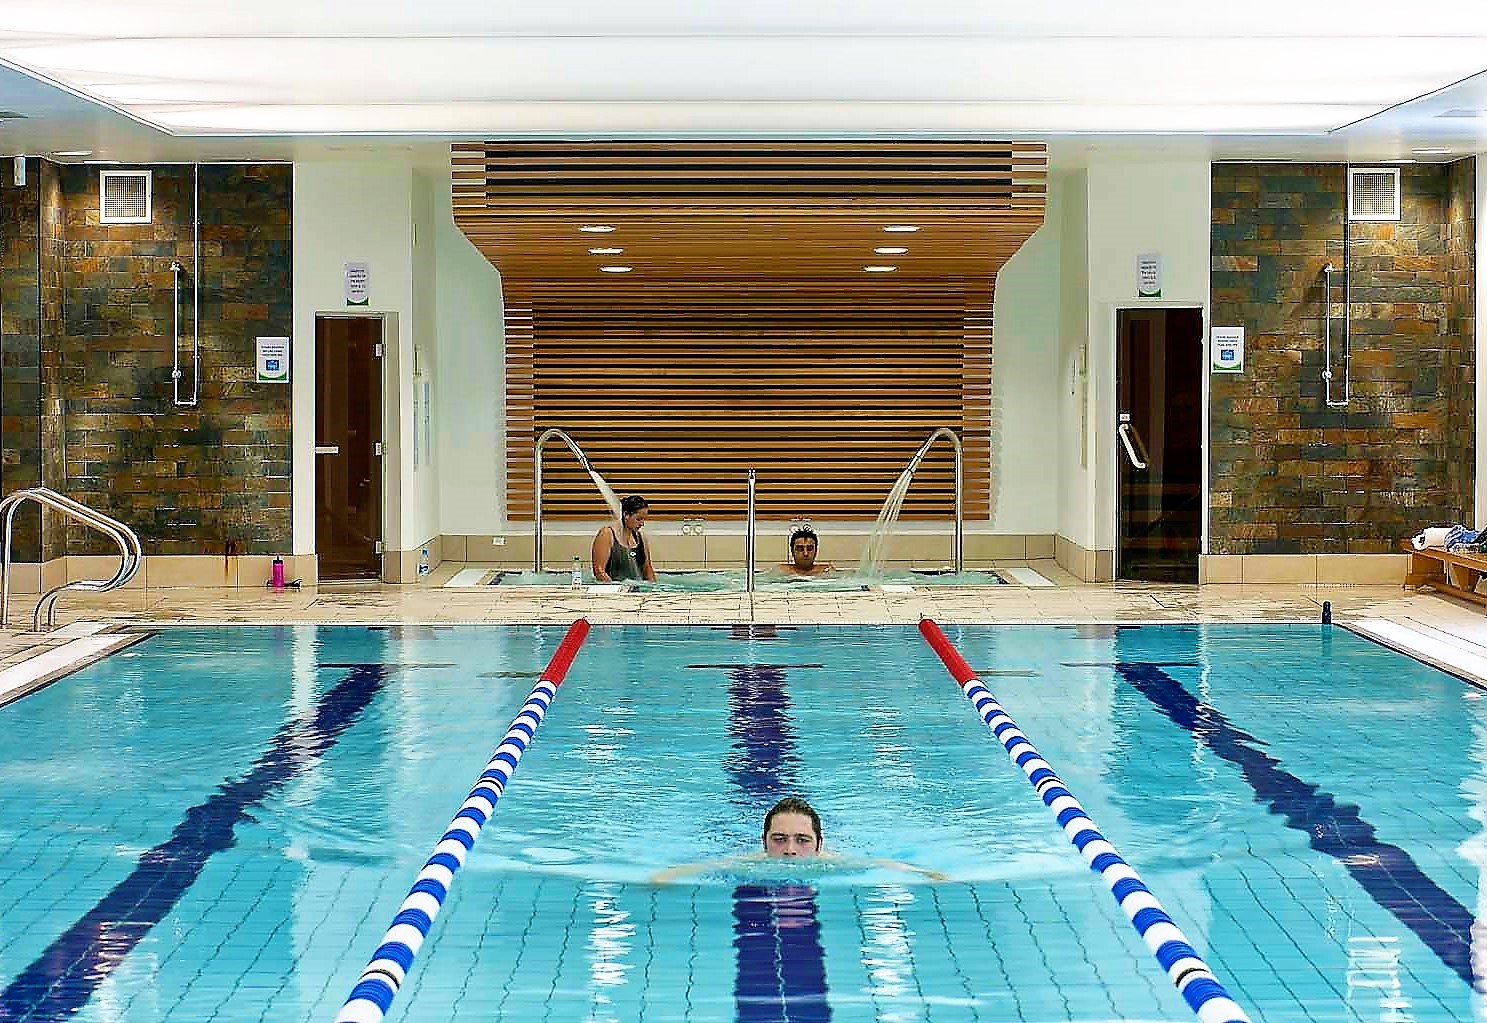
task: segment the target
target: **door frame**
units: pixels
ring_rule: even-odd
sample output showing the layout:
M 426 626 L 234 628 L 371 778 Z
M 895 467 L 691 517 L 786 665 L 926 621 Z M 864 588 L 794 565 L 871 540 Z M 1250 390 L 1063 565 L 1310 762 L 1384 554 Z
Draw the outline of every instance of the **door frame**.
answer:
M 1199 585 L 1204 581 L 1203 559 L 1209 552 L 1210 469 L 1209 448 L 1210 426 L 1210 311 L 1205 301 L 1158 300 L 1128 301 L 1111 303 L 1107 323 L 1111 341 L 1108 351 L 1108 379 L 1102 390 L 1105 401 L 1097 436 L 1106 451 L 1102 461 L 1110 481 L 1107 490 L 1109 505 L 1099 514 L 1106 519 L 1112 540 L 1112 581 L 1116 581 L 1119 564 L 1120 523 L 1119 466 L 1119 443 L 1116 433 L 1119 400 L 1118 379 L 1119 315 L 1124 311 L 1178 310 L 1195 308 L 1200 314 L 1201 379 L 1201 519 L 1199 553 Z
M 395 412 L 390 416 L 388 389 L 388 364 L 393 348 L 388 336 L 394 320 L 391 314 L 375 312 L 342 311 L 317 311 L 313 314 L 309 363 L 312 375 L 318 365 L 319 327 L 320 320 L 378 320 L 383 354 L 379 360 L 378 385 L 381 395 L 381 421 L 379 425 L 383 452 L 377 469 L 380 498 L 378 532 L 383 551 L 380 557 L 379 581 L 388 581 L 387 560 L 391 554 L 388 530 L 389 515 L 397 506 L 390 505 L 388 464 L 398 446 L 389 441 L 389 422 L 396 424 Z M 313 447 L 317 444 L 319 383 L 317 378 L 312 382 L 309 427 L 311 432 L 310 519 L 311 538 L 318 561 L 319 551 L 315 520 L 319 494 L 316 488 Z

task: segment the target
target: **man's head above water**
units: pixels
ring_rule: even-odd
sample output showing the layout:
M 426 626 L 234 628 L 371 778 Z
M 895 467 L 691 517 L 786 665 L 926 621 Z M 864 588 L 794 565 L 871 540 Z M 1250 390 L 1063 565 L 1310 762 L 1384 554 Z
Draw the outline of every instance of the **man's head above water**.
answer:
M 764 852 L 770 857 L 813 857 L 821 854 L 823 845 L 820 816 L 805 800 L 795 797 L 786 797 L 775 804 L 765 816 L 762 838 Z
M 789 539 L 790 561 L 787 566 L 797 573 L 810 573 L 814 571 L 819 550 L 819 537 L 810 526 L 800 526 L 792 532 Z

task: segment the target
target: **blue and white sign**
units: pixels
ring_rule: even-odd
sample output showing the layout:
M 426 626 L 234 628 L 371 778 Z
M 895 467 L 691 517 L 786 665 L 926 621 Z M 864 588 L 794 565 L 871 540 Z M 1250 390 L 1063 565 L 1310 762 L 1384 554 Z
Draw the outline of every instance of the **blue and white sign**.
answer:
M 256 343 L 257 383 L 289 383 L 290 339 L 286 337 L 257 337 Z
M 1211 329 L 1210 338 L 1211 360 L 1211 373 L 1242 373 L 1244 368 L 1244 326 L 1224 327 L 1216 326 Z

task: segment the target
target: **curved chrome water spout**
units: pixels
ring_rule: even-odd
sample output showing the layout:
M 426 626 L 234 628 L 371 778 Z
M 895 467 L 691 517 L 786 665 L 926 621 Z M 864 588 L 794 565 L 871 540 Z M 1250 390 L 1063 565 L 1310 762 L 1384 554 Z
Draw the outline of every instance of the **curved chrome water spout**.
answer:
M 954 431 L 947 427 L 940 427 L 932 432 L 908 462 L 895 488 L 906 487 L 905 477 L 911 478 L 919 464 L 937 440 L 945 438 L 951 442 L 954 458 L 954 568 L 957 573 L 964 571 L 963 546 L 963 449 L 961 440 Z M 880 513 L 880 521 L 893 498 L 892 492 L 884 507 L 885 511 Z
M 589 459 L 575 441 L 561 429 L 551 428 L 541 434 L 535 444 L 534 459 L 535 514 L 534 519 L 534 572 L 542 572 L 543 513 L 542 506 L 543 472 L 543 450 L 546 443 L 555 437 L 561 439 L 575 455 L 581 466 L 587 472 L 591 472 Z

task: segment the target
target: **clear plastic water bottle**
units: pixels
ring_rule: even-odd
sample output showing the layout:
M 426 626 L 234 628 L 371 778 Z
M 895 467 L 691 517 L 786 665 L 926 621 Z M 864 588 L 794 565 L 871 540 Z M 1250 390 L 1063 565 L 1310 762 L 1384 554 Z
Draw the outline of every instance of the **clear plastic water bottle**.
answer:
M 420 577 L 428 575 L 431 569 L 430 566 L 429 547 L 423 547 L 420 551 L 417 573 Z
M 574 556 L 572 560 L 571 571 L 571 585 L 576 588 L 583 586 L 583 573 L 581 559 L 579 556 Z

